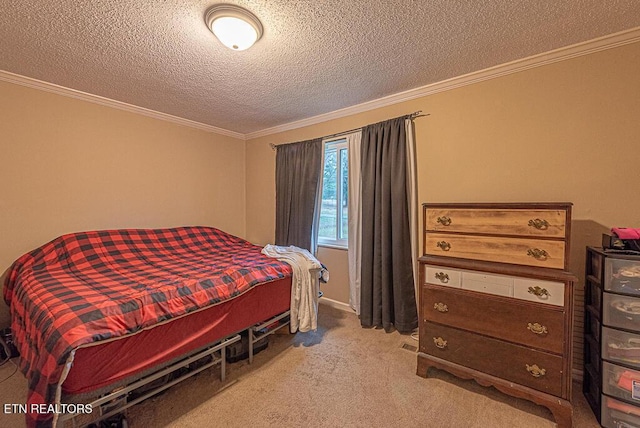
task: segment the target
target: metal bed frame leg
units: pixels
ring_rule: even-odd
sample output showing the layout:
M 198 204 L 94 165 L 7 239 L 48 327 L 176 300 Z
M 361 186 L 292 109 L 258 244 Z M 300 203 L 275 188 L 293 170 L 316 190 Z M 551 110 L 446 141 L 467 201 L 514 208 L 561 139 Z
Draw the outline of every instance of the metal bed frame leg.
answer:
M 249 364 L 252 364 L 254 355 L 254 338 L 255 340 L 253 327 L 250 327 L 248 330 L 249 360 Z
M 220 351 L 221 355 L 220 359 L 222 360 L 220 362 L 221 366 L 221 372 L 220 376 L 221 382 L 225 382 L 226 376 L 226 346 L 224 346 Z
M 291 315 L 289 310 L 282 313 L 266 321 L 259 325 L 253 326 L 248 329 L 248 337 L 249 359 L 249 364 L 253 363 L 254 351 L 254 344 L 258 341 L 267 336 L 274 333 L 281 328 L 289 325 L 290 319 L 274 327 L 268 328 L 269 327 Z M 261 331 L 268 327 L 267 332 L 262 332 Z M 255 333 L 260 331 L 261 333 L 257 334 Z

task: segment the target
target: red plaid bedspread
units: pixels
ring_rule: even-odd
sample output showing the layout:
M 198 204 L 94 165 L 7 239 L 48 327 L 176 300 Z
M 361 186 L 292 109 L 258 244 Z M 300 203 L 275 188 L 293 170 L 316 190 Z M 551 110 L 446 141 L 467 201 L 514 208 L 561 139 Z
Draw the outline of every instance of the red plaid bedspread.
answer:
M 214 228 L 202 227 L 182 227 L 173 229 L 96 231 L 64 235 L 20 257 L 11 267 L 4 285 L 4 299 L 10 306 L 14 339 L 21 356 L 19 365 L 29 382 L 28 410 L 32 409 L 32 404 L 54 404 L 64 367 L 75 348 L 90 343 L 123 336 L 208 306 L 236 297 L 256 285 L 290 276 L 291 268 L 286 264 L 260 254 L 261 248 Z M 27 413 L 28 426 L 51 426 L 53 414 Z

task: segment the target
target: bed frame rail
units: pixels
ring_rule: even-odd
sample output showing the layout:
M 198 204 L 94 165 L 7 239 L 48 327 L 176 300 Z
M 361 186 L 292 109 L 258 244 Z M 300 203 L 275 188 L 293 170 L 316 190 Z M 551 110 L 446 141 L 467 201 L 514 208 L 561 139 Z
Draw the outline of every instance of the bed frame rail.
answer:
M 224 383 L 226 374 L 226 347 L 240 340 L 241 336 L 237 334 L 222 340 L 217 344 L 194 354 L 187 358 L 170 365 L 154 373 L 117 390 L 105 395 L 91 402 L 92 408 L 100 412 L 98 416 L 87 422 L 83 421 L 83 425 L 98 422 L 117 414 L 130 407 L 141 402 L 206 369 L 220 363 L 221 370 L 220 377 Z M 130 401 L 128 399 L 128 394 L 164 376 L 174 372 L 218 351 L 220 356 L 215 356 L 211 361 L 188 372 L 168 382 L 150 390 L 142 395 Z M 75 419 L 78 415 L 74 414 L 62 414 L 57 421 L 61 424 L 69 420 L 76 426 Z
M 253 363 L 254 351 L 254 344 L 263 338 L 274 333 L 283 327 L 290 325 L 290 311 L 287 311 L 263 323 L 249 328 L 248 331 L 249 360 L 249 364 Z M 271 327 L 274 323 L 278 323 L 278 325 Z

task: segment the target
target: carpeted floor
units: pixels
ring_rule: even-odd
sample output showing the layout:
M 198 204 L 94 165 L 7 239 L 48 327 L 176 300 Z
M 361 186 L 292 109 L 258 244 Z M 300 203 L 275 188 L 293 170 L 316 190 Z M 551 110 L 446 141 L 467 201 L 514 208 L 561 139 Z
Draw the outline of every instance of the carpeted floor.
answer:
M 362 329 L 355 315 L 321 304 L 318 331 L 293 335 L 272 335 L 268 348 L 256 356 L 252 366 L 245 361 L 227 365 L 227 383 L 220 384 L 218 368 L 210 369 L 127 411 L 129 427 L 325 427 L 510 427 L 555 427 L 550 411 L 545 408 L 503 394 L 492 388 L 481 387 L 473 381 L 461 380 L 441 371 L 431 369 L 428 380 L 416 375 L 416 353 L 403 348 L 403 344 L 418 345 L 411 337 L 372 329 Z M 19 373 L 0 385 L 0 403 L 22 403 L 26 392 L 24 378 Z M 574 426 L 580 428 L 599 427 L 581 393 L 579 385 L 574 384 Z M 0 414 L 0 426 L 24 426 L 21 416 Z M 7 365 L 0 368 L 0 379 L 5 378 L 14 367 Z

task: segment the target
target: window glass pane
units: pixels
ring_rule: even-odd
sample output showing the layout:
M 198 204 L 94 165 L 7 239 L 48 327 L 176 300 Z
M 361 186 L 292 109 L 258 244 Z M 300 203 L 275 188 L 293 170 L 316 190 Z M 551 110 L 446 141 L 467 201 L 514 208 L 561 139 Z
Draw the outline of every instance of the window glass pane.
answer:
M 341 205 L 340 220 L 341 222 L 340 239 L 348 239 L 348 181 L 348 150 L 344 148 L 340 150 L 341 176 Z
M 338 210 L 336 180 L 337 182 L 337 169 L 338 155 L 337 150 L 328 148 L 325 151 L 323 178 L 322 201 L 321 205 L 320 222 L 318 230 L 318 234 L 320 238 L 336 239 L 337 231 L 337 216 Z
M 348 239 L 348 200 L 349 196 L 348 185 L 349 180 L 348 171 L 348 148 L 345 139 L 325 143 L 324 154 L 322 199 L 320 207 L 321 212 L 319 217 L 318 234 L 321 244 L 345 246 Z

